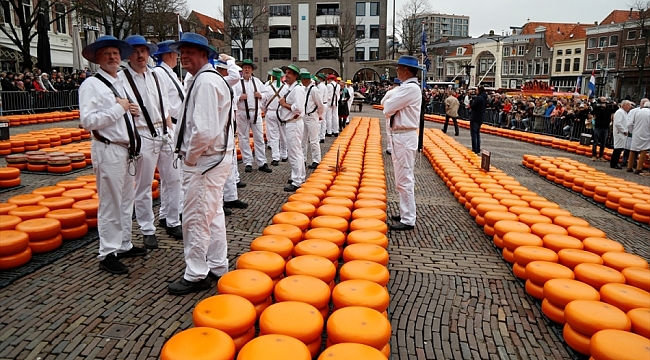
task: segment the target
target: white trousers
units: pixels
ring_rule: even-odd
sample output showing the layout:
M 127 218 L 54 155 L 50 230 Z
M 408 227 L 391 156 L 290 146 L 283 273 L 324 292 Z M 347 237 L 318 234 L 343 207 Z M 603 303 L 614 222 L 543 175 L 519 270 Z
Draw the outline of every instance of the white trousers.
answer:
M 232 165 L 232 153 L 227 153 L 220 164 L 203 175 L 200 169 L 214 161 L 214 157 L 200 157 L 196 165 L 192 167 L 182 164 L 183 178 L 183 187 L 185 191 L 185 198 L 183 218 L 183 231 L 184 255 L 186 266 L 184 276 L 185 280 L 193 282 L 205 279 L 210 271 L 218 276 L 224 275 L 228 270 L 227 245 L 225 219 L 223 209 L 223 190 Z
M 233 201 L 238 200 L 238 193 L 236 184 L 239 182 L 239 174 L 237 164 L 237 157 L 233 154 L 231 163 L 230 174 L 227 179 L 224 186 L 224 201 Z
M 155 140 L 142 136 L 141 156 L 138 162 L 135 177 L 135 203 L 136 219 L 143 235 L 154 235 L 156 228 L 152 206 L 151 183 L 157 165 L 160 175 L 161 197 L 161 207 L 165 208 L 167 225 L 171 227 L 180 225 L 179 214 L 181 184 L 179 171 L 173 168 L 174 155 L 171 144 L 172 140 L 168 137 L 167 142 L 163 141 L 162 131 L 158 129 L 159 135 Z
M 329 134 L 338 134 L 339 132 L 339 125 L 338 108 L 338 104 L 333 105 L 328 107 L 327 118 L 327 127 L 326 132 Z
M 304 123 L 302 119 L 288 122 L 282 127 L 285 127 L 288 150 L 287 150 L 289 162 L 291 167 L 291 176 L 292 184 L 299 187 L 305 181 L 306 173 L 302 145 L 302 141 L 304 129 Z
M 236 113 L 237 129 L 239 141 L 239 146 L 242 156 L 242 160 L 245 165 L 253 165 L 253 156 L 249 141 L 250 137 L 250 131 L 252 130 L 253 134 L 255 158 L 257 161 L 257 166 L 262 166 L 267 163 L 264 142 L 263 124 L 259 113 L 258 118 L 256 123 L 253 123 L 254 112 L 250 112 L 251 118 L 250 120 L 246 119 L 246 112 L 237 111 Z
M 132 216 L 134 197 L 133 176 L 129 174 L 129 170 L 133 173 L 134 167 L 128 163 L 128 150 L 118 145 L 107 145 L 98 141 L 92 141 L 91 148 L 93 163 L 93 168 L 96 178 L 97 192 L 100 198 L 98 212 L 99 253 L 98 259 L 103 261 L 108 254 L 125 252 L 132 248 L 131 236 L 132 224 Z
M 321 157 L 321 153 L 319 141 L 320 124 L 316 113 L 305 117 L 303 121 L 304 123 L 304 129 L 303 133 L 302 142 L 303 155 L 306 160 L 307 158 L 307 152 L 309 147 L 311 154 L 311 163 L 320 163 Z
M 385 126 L 386 126 L 387 146 L 387 151 L 392 152 L 392 134 L 390 126 L 390 118 L 387 118 L 386 121 Z
M 329 109 L 327 104 L 323 104 L 325 109 L 323 113 L 323 119 L 319 121 L 320 132 L 319 133 L 319 139 L 324 141 L 326 132 L 327 127 L 327 123 L 328 109 Z
M 284 127 L 282 127 L 277 117 L 276 111 L 269 109 L 266 114 L 266 121 L 267 139 L 271 148 L 272 160 L 278 161 L 287 158 L 286 132 Z
M 416 207 L 414 191 L 415 184 L 414 171 L 415 158 L 417 153 L 417 148 L 418 138 L 417 131 L 411 131 L 403 133 L 397 133 L 392 135 L 392 148 L 393 150 L 392 159 L 395 177 L 396 189 L 398 193 L 400 202 L 399 204 L 401 220 L 403 224 L 414 226 L 416 219 Z

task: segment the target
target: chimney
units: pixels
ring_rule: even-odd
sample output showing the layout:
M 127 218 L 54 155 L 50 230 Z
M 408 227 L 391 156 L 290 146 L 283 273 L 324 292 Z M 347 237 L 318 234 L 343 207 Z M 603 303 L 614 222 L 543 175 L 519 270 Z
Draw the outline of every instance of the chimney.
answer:
M 633 12 L 633 8 L 630 8 L 630 11 L 628 16 L 631 20 Z

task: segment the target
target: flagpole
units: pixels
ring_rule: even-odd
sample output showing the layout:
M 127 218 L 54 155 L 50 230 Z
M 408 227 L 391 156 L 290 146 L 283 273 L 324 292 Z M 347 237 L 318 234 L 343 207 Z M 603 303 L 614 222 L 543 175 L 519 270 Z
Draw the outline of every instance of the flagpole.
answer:
M 175 14 L 177 14 L 178 38 L 178 42 L 179 41 L 181 40 L 182 30 L 180 19 L 180 12 Z M 178 76 L 182 84 L 183 82 L 184 84 L 184 80 L 182 76 L 182 72 L 180 62 L 180 56 L 179 54 L 177 62 L 178 72 Z

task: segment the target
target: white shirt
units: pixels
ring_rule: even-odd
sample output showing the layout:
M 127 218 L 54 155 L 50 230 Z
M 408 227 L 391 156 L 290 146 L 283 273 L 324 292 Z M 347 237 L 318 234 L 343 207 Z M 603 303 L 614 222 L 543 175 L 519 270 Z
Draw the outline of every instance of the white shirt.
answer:
M 228 67 L 227 70 L 227 74 L 224 78 L 228 84 L 232 87 L 236 85 L 236 84 L 240 82 L 241 76 L 237 68 L 236 64 L 234 60 L 228 60 L 226 63 Z
M 320 92 L 317 86 L 312 82 L 309 86 L 304 87 L 304 91 L 306 99 L 305 117 L 309 116 L 318 120 L 322 115 L 324 111 L 324 108 Z M 311 115 L 308 113 L 313 112 Z M 309 94 L 308 98 L 307 96 L 308 92 Z M 311 89 L 311 91 L 308 90 Z
M 182 115 L 182 107 L 183 101 L 178 91 L 179 88 L 184 99 L 185 93 L 184 88 L 171 67 L 167 64 L 163 62 L 161 65 L 153 69 L 157 76 L 162 88 L 162 92 L 167 94 L 169 112 L 170 116 L 178 120 Z
M 388 120 L 392 115 L 396 114 L 392 130 L 418 129 L 419 125 L 422 98 L 420 86 L 416 77 L 412 77 L 404 82 L 398 87 L 391 91 L 393 93 L 390 98 L 384 101 L 384 113 Z
M 136 73 L 129 65 L 124 70 L 118 73 L 118 77 L 121 78 L 125 88 L 131 100 L 135 103 L 139 105 L 134 92 L 130 85 L 124 72 L 128 71 L 132 76 L 135 84 L 142 98 L 143 103 L 147 110 L 151 118 L 152 124 L 162 123 L 167 116 L 169 112 L 167 108 L 169 102 L 165 92 L 161 90 L 163 105 L 163 110 L 161 114 L 160 101 L 157 87 L 152 75 L 153 71 L 147 66 L 143 74 Z M 140 108 L 139 115 L 133 118 L 142 135 L 151 136 L 147 124 L 142 107 Z M 145 132 L 141 131 L 146 128 Z
M 318 89 L 321 96 L 322 101 L 324 105 L 328 106 L 330 98 L 329 97 L 328 88 L 325 82 L 320 82 L 317 86 Z
M 281 95 L 280 91 L 284 91 L 289 86 L 284 83 L 281 83 L 280 87 L 276 87 L 276 81 L 272 81 L 268 86 L 265 94 L 263 103 L 265 104 L 264 106 L 265 112 L 274 111 L 279 108 L 279 97 L 275 95 L 277 91 Z
M 630 150 L 635 151 L 639 151 L 646 150 L 650 149 L 650 108 L 645 107 L 637 110 L 634 115 L 634 129 L 632 138 L 632 142 Z
M 334 81 L 330 81 L 327 86 L 328 92 L 327 105 L 331 107 L 338 106 L 338 100 L 340 96 L 340 86 Z
M 613 127 L 613 136 L 614 148 L 624 148 L 626 143 L 627 135 L 623 134 L 627 132 L 627 112 L 623 108 L 619 108 L 614 114 Z
M 102 136 L 111 141 L 116 142 L 129 143 L 129 138 L 124 115 L 126 112 L 122 106 L 117 103 L 114 93 L 100 80 L 93 76 L 86 79 L 82 84 L 79 89 L 80 122 L 84 129 L 91 131 L 98 130 Z M 122 97 L 126 97 L 124 85 L 120 77 L 115 78 L 110 75 L 100 68 L 97 72 L 111 83 L 117 91 Z M 131 116 L 128 115 L 132 129 L 134 125 Z
M 353 87 L 351 86 L 353 85 L 349 85 L 345 87 L 348 91 L 350 98 L 349 96 L 348 103 L 348 109 L 350 110 L 354 101 L 355 96 Z
M 278 112 L 280 121 L 292 121 L 304 117 L 305 111 L 304 105 L 305 103 L 305 96 L 304 87 L 298 84 L 296 80 L 291 86 L 285 85 L 281 91 L 279 96 L 286 98 L 286 103 L 292 105 L 290 110 L 284 107 L 280 107 Z
M 185 161 L 190 164 L 196 164 L 199 157 L 213 155 L 226 150 L 231 152 L 234 148 L 234 141 L 232 124 L 228 135 L 224 133 L 231 105 L 230 91 L 227 84 L 218 74 L 210 73 L 201 74 L 205 71 L 213 69 L 209 62 L 197 72 L 195 76 L 190 76 L 187 80 L 188 90 L 194 84 L 191 91 L 186 98 L 187 106 L 186 123 L 180 152 L 184 153 Z M 181 127 L 182 119 L 182 114 L 176 130 L 174 142 L 176 145 Z M 224 149 L 227 138 L 228 148 Z
M 263 95 L 266 90 L 266 88 L 260 80 L 253 76 L 251 76 L 248 80 L 241 78 L 233 87 L 234 92 L 236 97 L 240 98 L 244 92 L 242 88 L 242 80 L 244 86 L 245 92 L 247 96 L 247 100 L 239 100 L 237 103 L 237 110 L 244 114 L 246 111 L 246 103 L 248 108 L 251 119 L 255 116 L 256 101 L 258 106 L 258 118 L 261 114 L 261 99 L 257 99 L 254 95 L 255 91 L 256 91 Z

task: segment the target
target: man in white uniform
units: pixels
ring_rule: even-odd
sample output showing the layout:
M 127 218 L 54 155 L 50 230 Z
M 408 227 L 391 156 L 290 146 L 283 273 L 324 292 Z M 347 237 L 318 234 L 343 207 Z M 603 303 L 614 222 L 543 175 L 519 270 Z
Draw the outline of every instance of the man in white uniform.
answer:
M 183 277 L 179 281 L 168 285 L 169 294 L 177 295 L 204 290 L 210 287 L 209 275 L 220 277 L 228 271 L 227 247 L 225 220 L 223 209 L 223 189 L 230 172 L 234 150 L 234 141 L 232 111 L 232 92 L 224 78 L 214 70 L 209 60 L 217 55 L 204 36 L 193 33 L 183 33 L 181 40 L 170 45 L 171 50 L 180 51 L 182 66 L 192 75 L 187 81 L 188 88 L 184 105 L 184 110 L 175 133 L 175 150 L 179 155 L 182 168 L 183 187 L 185 191 L 183 238 L 186 267 Z
M 338 84 L 337 77 L 332 74 L 327 76 L 328 84 L 327 83 L 328 94 L 328 110 L 326 118 L 327 123 L 326 134 L 325 136 L 329 137 L 333 136 L 337 137 L 339 132 L 338 113 L 338 101 L 340 97 L 340 87 Z
M 386 155 L 392 155 L 392 136 L 390 126 L 390 122 L 387 117 L 385 126 L 386 126 L 387 142 Z M 382 106 L 385 102 L 387 100 L 395 94 L 395 89 L 401 84 L 401 80 L 395 77 L 394 82 L 394 86 L 389 90 L 385 94 L 381 101 Z
M 648 151 L 650 148 L 650 100 L 643 105 L 644 106 L 635 112 L 633 120 L 634 124 L 634 129 L 631 146 L 631 150 L 633 154 L 638 153 L 638 158 L 635 174 L 640 174 L 646 176 L 650 173 L 643 173 L 643 166 L 645 162 Z M 628 163 L 628 171 L 632 169 L 634 156 L 631 154 Z
M 328 112 L 328 108 L 329 100 L 327 87 L 326 80 L 326 75 L 322 73 L 316 74 L 317 87 L 321 96 L 322 101 L 323 105 L 323 114 L 321 119 L 319 119 L 319 143 L 324 143 L 326 134 L 327 123 L 326 119 Z
M 124 85 L 117 75 L 121 61 L 127 58 L 133 50 L 129 44 L 109 35 L 98 37 L 97 41 L 85 47 L 82 52 L 85 59 L 100 66 L 96 75 L 85 80 L 79 89 L 80 121 L 84 129 L 92 132 L 93 136 L 91 147 L 93 166 L 96 177 L 97 192 L 100 198 L 98 212 L 99 253 L 98 257 L 100 268 L 114 274 L 128 273 L 128 268 L 118 258 L 141 256 L 148 254 L 146 249 L 132 246 L 131 238 L 134 193 L 132 172 L 134 168 L 133 162 L 138 156 L 140 140 L 131 116 L 138 115 L 138 106 L 127 99 Z
M 303 156 L 307 160 L 307 149 L 310 148 L 312 163 L 307 167 L 310 169 L 316 169 L 320 162 L 321 158 L 321 154 L 319 140 L 319 134 L 320 130 L 319 119 L 322 119 L 322 115 L 324 110 L 320 93 L 317 87 L 312 81 L 311 73 L 307 69 L 303 68 L 300 73 L 301 79 L 305 94 L 305 114 L 303 119 L 304 125 L 304 130 L 302 140 Z
M 351 112 L 352 110 L 353 103 L 355 98 L 355 93 L 352 82 L 349 78 L 346 82 L 346 89 L 347 89 L 350 96 L 348 100 L 348 111 Z M 345 123 L 345 125 L 349 124 L 350 119 L 350 115 L 349 115 Z
M 280 68 L 274 68 L 267 73 L 271 76 L 271 79 L 264 97 L 264 107 L 266 122 L 267 139 L 271 149 L 272 160 L 271 165 L 278 166 L 280 161 L 285 162 L 288 160 L 285 129 L 281 124 L 277 115 L 277 110 L 279 107 L 280 92 L 288 86 L 280 80 L 285 75 Z
M 238 98 L 236 117 L 237 123 L 237 131 L 239 139 L 239 145 L 242 156 L 242 160 L 245 165 L 245 172 L 252 172 L 253 156 L 249 141 L 251 129 L 253 134 L 255 158 L 259 170 L 270 174 L 272 171 L 268 166 L 265 152 L 263 127 L 261 115 L 260 101 L 266 88 L 262 82 L 251 73 L 258 67 L 249 59 L 245 59 L 240 65 L 242 69 L 242 80 L 233 86 L 235 97 Z
M 161 198 L 161 203 L 166 203 L 165 207 L 168 211 L 167 217 L 168 233 L 177 238 L 183 237 L 179 219 L 180 187 L 181 183 L 179 170 L 173 168 L 174 157 L 171 142 L 172 135 L 170 129 L 172 124 L 167 108 L 168 99 L 160 84 L 160 80 L 147 65 L 150 54 L 157 52 L 157 46 L 149 43 L 140 35 L 131 35 L 124 40 L 134 48 L 134 52 L 129 56 L 128 66 L 118 75 L 126 85 L 125 87 L 130 98 L 136 100 L 140 108 L 140 115 L 134 118 L 138 131 L 142 138 L 141 159 L 136 163 L 135 184 L 135 206 L 136 218 L 144 238 L 144 246 L 149 249 L 158 249 L 158 242 L 155 233 L 154 216 L 152 208 L 151 182 L 157 165 L 159 171 L 165 197 Z
M 297 82 L 301 79 L 300 70 L 292 64 L 287 67 L 286 74 L 286 86 L 281 90 L 280 94 L 279 107 L 277 112 L 278 118 L 285 129 L 287 146 L 288 158 L 292 169 L 291 173 L 290 184 L 285 187 L 283 191 L 292 192 L 298 189 L 305 180 L 306 174 L 302 145 L 302 141 L 304 129 L 303 119 L 305 112 L 305 96 L 304 87 Z
M 610 167 L 621 170 L 622 168 L 619 164 L 620 156 L 625 147 L 628 133 L 627 124 L 627 114 L 630 110 L 633 104 L 628 100 L 623 100 L 619 109 L 615 112 L 613 122 L 613 141 L 614 149 L 610 161 Z
M 642 98 L 639 103 L 639 107 L 636 107 L 630 110 L 627 115 L 627 122 L 628 134 L 625 146 L 625 150 L 623 156 L 622 163 L 623 161 L 624 166 L 629 164 L 630 155 L 632 155 L 631 162 L 627 169 L 627 172 L 633 172 L 633 167 L 637 159 L 637 153 L 631 154 L 631 148 L 632 140 L 634 129 L 634 115 L 636 112 L 644 107 L 645 103 L 649 101 L 647 98 Z
M 397 76 L 402 82 L 401 86 L 395 89 L 389 99 L 384 102 L 384 114 L 389 122 L 392 135 L 392 145 L 393 153 L 392 158 L 395 176 L 395 182 L 400 202 L 400 215 L 392 215 L 391 220 L 398 221 L 397 225 L 390 224 L 390 229 L 400 231 L 413 229 L 416 221 L 416 208 L 414 190 L 415 185 L 414 170 L 415 157 L 417 153 L 418 135 L 418 130 L 422 100 L 421 89 L 417 76 L 419 68 L 417 57 L 405 55 L 400 57 L 397 63 Z

